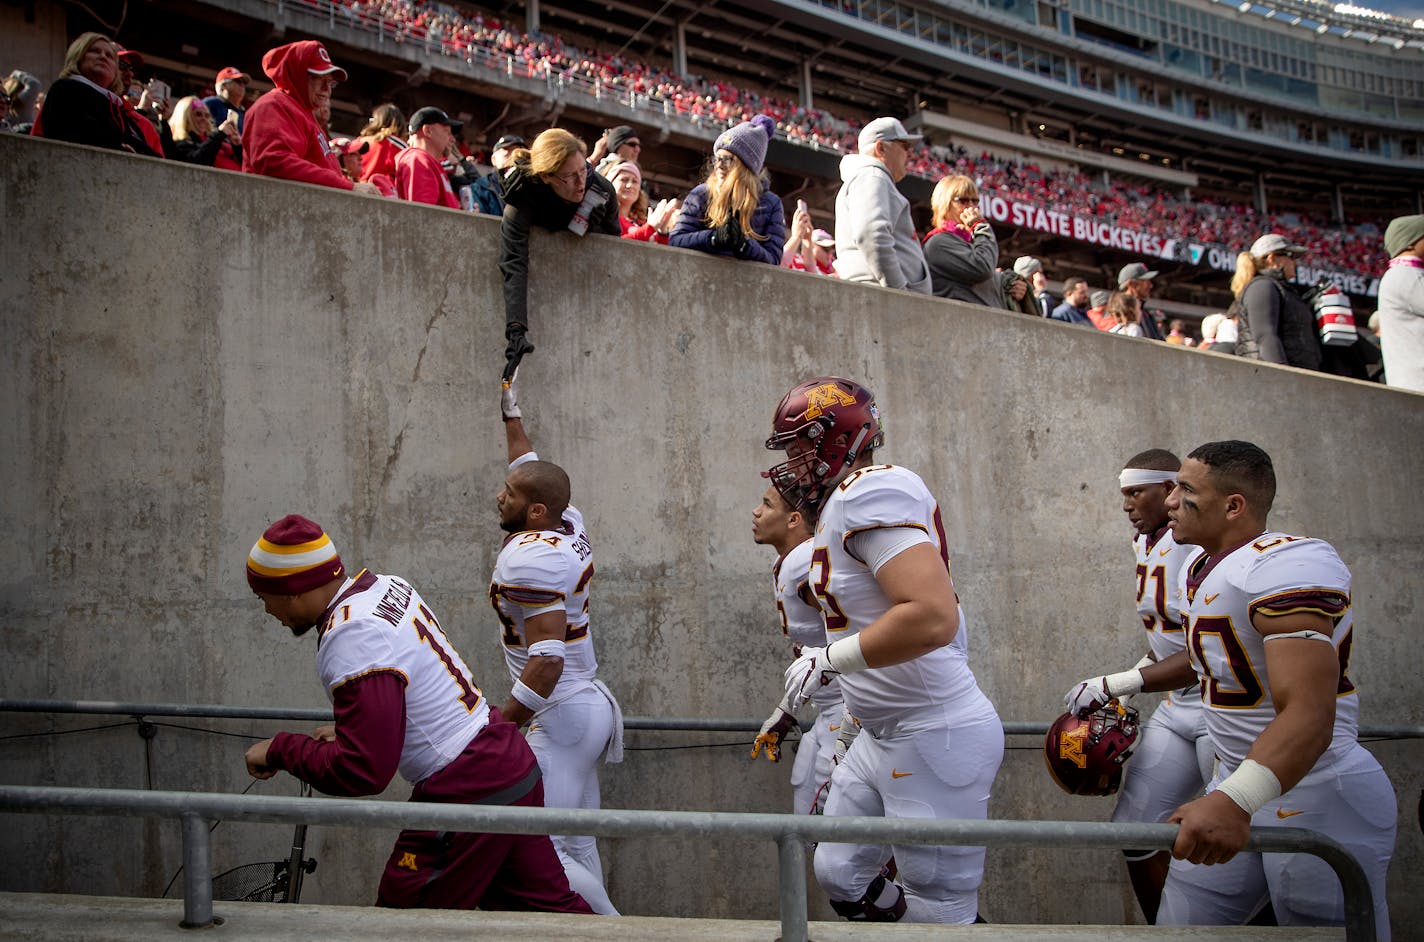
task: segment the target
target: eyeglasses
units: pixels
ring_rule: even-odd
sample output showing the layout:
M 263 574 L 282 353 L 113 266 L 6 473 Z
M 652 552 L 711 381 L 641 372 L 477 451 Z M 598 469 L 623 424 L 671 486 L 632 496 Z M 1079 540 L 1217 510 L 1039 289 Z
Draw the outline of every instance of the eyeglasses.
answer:
M 550 179 L 560 181 L 566 186 L 572 187 L 576 185 L 584 179 L 584 171 L 580 169 L 567 174 L 549 174 Z
M 727 155 L 718 155 L 714 157 L 713 163 L 716 168 L 721 169 L 729 169 L 735 166 L 737 159 L 735 156 L 729 154 Z
M 979 201 L 978 197 L 953 197 L 952 201 L 956 203 L 972 204 L 980 202 Z

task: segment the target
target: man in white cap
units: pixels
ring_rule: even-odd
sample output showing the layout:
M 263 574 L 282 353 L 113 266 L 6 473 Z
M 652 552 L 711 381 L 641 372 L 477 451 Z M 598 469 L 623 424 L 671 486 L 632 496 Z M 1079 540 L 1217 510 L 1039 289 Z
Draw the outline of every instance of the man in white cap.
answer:
M 1142 328 L 1144 337 L 1157 340 L 1165 339 L 1154 313 L 1148 310 L 1147 301 L 1151 294 L 1154 280 L 1159 273 L 1141 262 L 1134 262 L 1123 267 L 1119 272 L 1118 285 L 1120 291 L 1132 293 L 1139 299 L 1139 324 Z
M 895 187 L 906 175 L 910 146 L 923 138 L 907 133 L 901 122 L 891 117 L 880 117 L 866 124 L 859 136 L 858 153 L 844 156 L 839 167 L 843 183 L 836 198 L 836 269 L 842 279 L 931 294 L 930 274 L 914 228 L 909 202 Z

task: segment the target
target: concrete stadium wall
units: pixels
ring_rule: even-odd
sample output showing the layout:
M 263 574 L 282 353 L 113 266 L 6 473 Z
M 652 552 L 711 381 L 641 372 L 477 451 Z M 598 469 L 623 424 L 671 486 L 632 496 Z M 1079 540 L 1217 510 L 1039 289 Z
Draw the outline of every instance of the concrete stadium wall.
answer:
M 485 585 L 501 540 L 492 500 L 505 470 L 496 390 L 503 340 L 495 220 L 0 134 L 0 206 L 7 234 L 1 281 L 0 600 L 5 696 L 325 707 L 314 673 L 314 646 L 266 618 L 242 578 L 244 554 L 268 521 L 297 510 L 325 524 L 348 564 L 406 576 L 425 594 L 496 704 L 508 693 Z M 593 625 L 604 675 L 630 715 L 758 717 L 774 702 L 786 653 L 766 589 L 771 552 L 750 542 L 749 523 L 771 456 L 762 446 L 772 408 L 790 384 L 815 373 L 842 373 L 868 383 L 888 417 L 884 459 L 919 470 L 941 501 L 979 679 L 1005 720 L 1047 720 L 1061 711 L 1060 693 L 1084 674 L 1127 666 L 1139 655 L 1128 528 L 1118 506 L 1115 473 L 1136 450 L 1239 436 L 1259 442 L 1275 457 L 1281 481 L 1274 526 L 1331 539 L 1353 569 L 1358 632 L 1351 672 L 1363 692 L 1363 723 L 1423 722 L 1414 636 L 1424 584 L 1424 511 L 1418 496 L 1424 453 L 1424 397 L 934 300 L 607 238 L 536 235 L 530 305 L 537 351 L 522 370 L 523 404 L 539 451 L 569 469 L 598 553 Z M 159 726 L 151 741 L 105 717 L 0 717 L 0 776 L 5 782 L 237 792 L 249 787 L 241 752 L 279 723 L 189 722 Z M 179 864 L 177 826 L 122 819 L 4 816 L 10 859 L 0 889 L 159 895 Z M 610 895 L 629 914 L 775 917 L 774 848 L 692 840 L 603 842 Z M 788 767 L 746 762 L 747 736 L 632 733 L 628 761 L 604 770 L 604 803 L 612 807 L 777 811 L 789 808 Z M 991 850 L 982 911 L 997 922 L 1133 922 L 1136 909 L 1115 851 Z M 991 805 L 994 817 L 1106 820 L 1112 801 L 1062 796 L 1045 774 L 1037 740 L 1013 739 Z M 392 834 L 312 829 L 308 848 L 320 861 L 303 901 L 367 903 Z M 1399 791 L 1402 817 L 1390 888 L 1396 927 L 1424 919 L 1424 901 L 1408 889 L 1424 849 L 1414 811 L 1424 774 L 1417 742 L 1374 744 Z M 216 867 L 287 856 L 286 827 L 225 824 L 214 833 Z M 294 780 L 282 775 L 252 793 L 295 794 Z

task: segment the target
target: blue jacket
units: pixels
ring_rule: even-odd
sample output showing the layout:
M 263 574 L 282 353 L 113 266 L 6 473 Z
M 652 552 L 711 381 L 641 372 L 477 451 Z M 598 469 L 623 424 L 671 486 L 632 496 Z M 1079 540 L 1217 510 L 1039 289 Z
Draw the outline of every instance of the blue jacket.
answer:
M 1086 314 L 1086 310 L 1075 307 L 1069 302 L 1065 300 L 1052 310 L 1050 317 L 1053 319 L 1073 324 L 1080 324 L 1092 327 L 1092 323 Z
M 669 238 L 671 245 L 710 253 L 779 265 L 785 244 L 785 226 L 783 206 L 779 198 L 768 190 L 763 192 L 752 217 L 752 227 L 757 234 L 765 237 L 764 242 L 747 235 L 746 244 L 739 255 L 713 248 L 711 244 L 713 232 L 706 218 L 708 196 L 706 184 L 698 184 L 685 199 L 681 214 Z

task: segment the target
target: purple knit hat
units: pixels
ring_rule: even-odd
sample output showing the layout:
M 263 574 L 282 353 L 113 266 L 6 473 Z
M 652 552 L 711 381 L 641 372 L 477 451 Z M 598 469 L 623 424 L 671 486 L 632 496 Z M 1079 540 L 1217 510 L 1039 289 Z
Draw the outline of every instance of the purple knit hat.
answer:
M 726 150 L 735 155 L 757 175 L 762 171 L 768 145 L 775 132 L 775 123 L 768 115 L 758 114 L 749 121 L 743 122 L 723 132 L 717 139 L 714 145 L 714 150 Z

